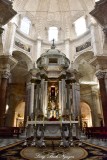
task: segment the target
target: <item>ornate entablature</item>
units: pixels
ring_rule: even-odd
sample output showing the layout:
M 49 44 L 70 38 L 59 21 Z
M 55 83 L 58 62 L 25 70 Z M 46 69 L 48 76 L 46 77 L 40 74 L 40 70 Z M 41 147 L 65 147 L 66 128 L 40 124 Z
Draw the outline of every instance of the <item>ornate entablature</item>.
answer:
M 88 41 L 81 45 L 77 47 L 76 48 L 76 52 L 79 52 L 91 46 L 91 40 Z
M 23 42 L 16 38 L 15 41 L 15 45 L 20 48 L 28 52 L 32 51 L 31 50 L 31 46 L 28 44 L 23 43 Z

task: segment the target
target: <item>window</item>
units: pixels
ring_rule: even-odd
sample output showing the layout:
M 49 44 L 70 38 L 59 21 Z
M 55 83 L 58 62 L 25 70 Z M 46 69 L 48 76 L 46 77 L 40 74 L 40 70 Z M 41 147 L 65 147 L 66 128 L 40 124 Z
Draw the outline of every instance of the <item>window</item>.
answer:
M 55 58 L 49 58 L 49 63 L 57 63 L 57 59 Z
M 74 22 L 75 28 L 75 29 L 77 36 L 81 35 L 86 32 L 86 22 L 84 17 L 82 17 L 78 19 Z
M 51 41 L 54 39 L 56 42 L 58 39 L 58 28 L 56 27 L 49 27 L 48 34 L 48 40 Z
M 21 23 L 20 30 L 24 33 L 28 35 L 30 30 L 31 21 L 26 17 L 24 17 L 21 21 Z

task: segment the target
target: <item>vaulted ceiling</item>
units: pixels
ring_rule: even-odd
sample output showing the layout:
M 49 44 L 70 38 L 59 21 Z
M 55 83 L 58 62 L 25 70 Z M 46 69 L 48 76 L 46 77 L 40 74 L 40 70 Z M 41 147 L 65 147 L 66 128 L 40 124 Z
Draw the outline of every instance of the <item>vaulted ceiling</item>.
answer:
M 14 0 L 13 7 L 18 13 L 28 14 L 28 15 L 33 22 L 34 24 L 38 22 L 42 22 L 53 21 L 60 21 L 60 22 L 65 24 L 65 22 L 71 23 L 75 21 L 79 17 L 88 13 L 94 8 L 95 2 L 94 0 L 19 0 Z

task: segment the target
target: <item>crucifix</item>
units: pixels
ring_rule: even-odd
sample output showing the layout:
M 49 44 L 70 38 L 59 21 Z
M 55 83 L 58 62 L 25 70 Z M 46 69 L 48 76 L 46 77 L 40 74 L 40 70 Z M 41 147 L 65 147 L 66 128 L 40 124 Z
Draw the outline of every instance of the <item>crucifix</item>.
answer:
M 52 42 L 53 40 L 53 47 L 55 44 L 54 45 L 55 40 L 53 38 Z
M 55 42 L 54 44 L 55 40 L 53 38 L 52 43 L 53 41 L 51 48 L 51 49 L 55 49 Z

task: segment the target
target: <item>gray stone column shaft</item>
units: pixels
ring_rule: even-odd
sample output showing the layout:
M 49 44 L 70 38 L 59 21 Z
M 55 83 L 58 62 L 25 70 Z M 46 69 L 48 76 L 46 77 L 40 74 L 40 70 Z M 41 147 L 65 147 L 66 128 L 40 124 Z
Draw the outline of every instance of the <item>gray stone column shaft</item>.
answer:
M 65 96 L 65 79 L 62 79 L 62 113 L 63 115 L 66 108 L 66 106 L 65 101 L 66 103 Z
M 40 114 L 44 113 L 44 107 L 43 109 L 44 103 L 44 94 L 45 96 L 44 91 L 44 81 L 46 80 L 42 79 L 41 84 L 41 109 L 42 113 Z
M 48 83 L 46 80 L 44 83 L 44 107 L 43 105 L 44 109 L 44 115 L 47 115 L 47 111 L 48 99 L 48 95 L 47 91 Z
M 70 110 L 70 84 L 67 84 L 67 93 L 66 97 L 67 97 L 66 105 L 66 109 Z
M 35 95 L 35 105 L 34 112 L 36 112 L 39 108 L 39 92 L 40 94 L 39 90 L 39 86 L 40 85 L 36 84 Z
M 80 92 L 79 87 L 77 83 L 72 83 L 73 99 L 73 114 L 75 120 L 80 114 Z
M 31 83 L 31 90 L 30 99 L 30 103 L 29 114 L 30 116 L 32 112 L 33 114 L 34 108 L 34 83 Z
M 98 127 L 99 127 L 100 124 L 98 115 L 98 111 L 97 100 L 97 96 L 95 92 L 93 90 L 91 94 L 92 96 L 93 108 L 92 112 L 93 111 L 92 115 L 93 113 L 93 126 Z
M 63 82 L 59 81 L 59 115 L 62 115 L 62 83 Z

